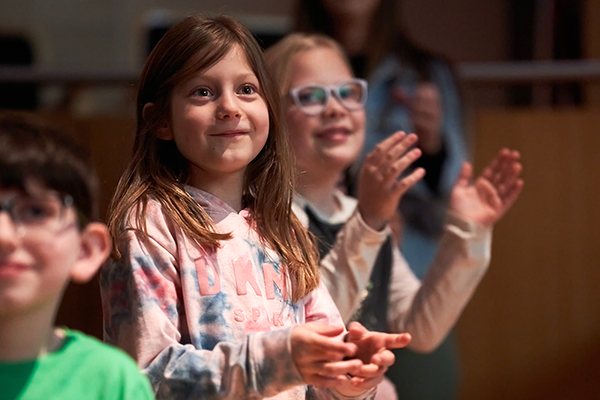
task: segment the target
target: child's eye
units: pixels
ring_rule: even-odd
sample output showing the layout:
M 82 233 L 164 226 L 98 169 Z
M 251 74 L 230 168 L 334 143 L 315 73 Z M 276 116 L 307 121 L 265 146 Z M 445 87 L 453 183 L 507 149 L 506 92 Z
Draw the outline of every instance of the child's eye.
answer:
M 15 204 L 13 212 L 20 222 L 28 224 L 38 224 L 57 217 L 60 212 L 60 206 L 57 202 L 43 199 L 24 199 Z
M 298 92 L 298 98 L 300 102 L 303 106 L 315 105 L 318 104 L 323 105 L 321 104 L 326 104 L 327 100 L 327 96 L 326 89 L 319 87 L 308 87 Z
M 192 93 L 196 96 L 201 97 L 208 97 L 212 95 L 211 91 L 209 89 L 205 88 L 198 88 Z
M 256 90 L 254 86 L 250 85 L 243 85 L 239 91 L 240 94 L 245 95 L 251 95 L 256 93 Z

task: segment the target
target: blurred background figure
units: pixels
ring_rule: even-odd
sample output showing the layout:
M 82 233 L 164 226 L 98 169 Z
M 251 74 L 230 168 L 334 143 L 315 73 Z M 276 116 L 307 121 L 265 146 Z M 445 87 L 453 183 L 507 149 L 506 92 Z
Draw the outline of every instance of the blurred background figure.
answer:
M 342 44 L 349 55 L 357 76 L 367 78 L 369 82 L 369 94 L 366 105 L 367 127 L 363 157 L 380 142 L 398 130 L 418 134 L 417 146 L 422 150 L 423 156 L 410 169 L 422 167 L 426 170 L 425 178 L 404 195 L 400 203 L 400 220 L 395 229 L 398 236 L 401 249 L 412 269 L 422 280 L 436 252 L 443 227 L 450 191 L 467 156 L 460 97 L 450 64 L 444 58 L 414 44 L 400 23 L 398 12 L 401 2 L 396 0 L 297 0 L 296 26 L 297 31 L 320 32 L 331 36 Z M 388 374 L 397 386 L 397 391 L 408 399 L 454 399 L 458 390 L 459 378 L 458 357 L 454 337 L 452 333 L 433 353 L 425 355 L 405 350 L 396 352 L 397 361 Z M 349 172 L 348 187 L 353 191 L 357 167 Z

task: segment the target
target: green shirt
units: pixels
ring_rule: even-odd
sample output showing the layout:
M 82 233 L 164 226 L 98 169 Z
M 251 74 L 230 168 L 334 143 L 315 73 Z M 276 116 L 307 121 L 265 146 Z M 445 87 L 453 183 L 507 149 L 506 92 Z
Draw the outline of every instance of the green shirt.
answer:
M 117 400 L 121 399 L 150 400 L 154 398 L 148 379 L 139 371 L 135 363 L 127 354 L 96 339 L 79 332 L 67 330 L 63 345 L 59 350 L 30 362 L 8 363 L 0 362 L 0 400 L 70 400 L 97 400 L 104 399 Z

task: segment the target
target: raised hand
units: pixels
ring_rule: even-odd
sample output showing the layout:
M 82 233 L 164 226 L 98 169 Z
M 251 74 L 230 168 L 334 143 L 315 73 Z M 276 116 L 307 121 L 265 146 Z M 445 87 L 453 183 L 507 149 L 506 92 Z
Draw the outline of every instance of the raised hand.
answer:
M 402 195 L 424 176 L 425 172 L 422 168 L 418 168 L 409 175 L 400 179 L 401 175 L 407 167 L 421 155 L 421 150 L 415 148 L 410 150 L 417 140 L 417 136 L 413 134 L 407 135 L 403 132 L 397 132 L 377 145 L 373 151 L 367 155 L 358 176 L 358 208 L 364 221 L 372 228 L 376 230 L 382 230 L 395 213 Z
M 523 180 L 519 178 L 523 167 L 520 163 L 520 154 L 516 151 L 503 148 L 476 180 L 471 184 L 472 167 L 469 163 L 465 163 L 450 196 L 449 211 L 457 214 L 463 218 L 487 226 L 493 225 L 501 218 L 517 199 L 524 185 Z

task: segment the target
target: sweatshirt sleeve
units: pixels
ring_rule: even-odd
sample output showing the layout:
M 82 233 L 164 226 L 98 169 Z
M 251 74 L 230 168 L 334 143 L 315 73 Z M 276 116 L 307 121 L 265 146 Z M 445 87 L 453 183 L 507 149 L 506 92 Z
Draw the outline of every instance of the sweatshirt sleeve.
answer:
M 390 288 L 390 298 L 388 314 L 389 329 L 393 332 L 409 332 L 413 336 L 409 346 L 412 350 L 426 353 L 434 350 L 440 343 L 457 321 L 489 266 L 491 243 L 491 228 L 487 228 L 471 222 L 464 221 L 450 214 L 436 255 L 428 272 L 421 283 L 413 273 L 395 245 L 394 263 Z
M 388 227 L 382 231 L 376 231 L 369 227 L 361 217 L 360 213 L 357 208 L 339 233 L 332 249 L 320 262 L 320 269 L 322 278 L 339 310 L 344 322 L 348 323 L 359 306 L 366 288 L 379 251 L 390 232 Z
M 266 332 L 258 332 L 247 335 L 243 343 L 233 343 L 219 342 L 211 351 L 198 349 L 190 345 L 171 344 L 160 353 L 143 370 L 148 376 L 158 399 L 233 399 L 270 397 L 296 386 L 302 386 L 304 382 L 295 368 L 291 369 L 284 365 L 294 366 L 289 349 L 291 328 Z
M 123 233 L 119 242 L 123 257 L 121 261 L 108 264 L 102 270 L 101 287 L 104 312 L 105 340 L 124 349 L 131 355 L 149 378 L 158 399 L 199 399 L 203 398 L 220 399 L 257 398 L 269 397 L 304 383 L 292 359 L 290 341 L 292 327 L 246 334 L 244 340 L 219 340 L 209 349 L 198 348 L 188 343 L 181 290 L 177 261 L 177 243 L 173 234 L 174 228 L 161 215 L 157 216 L 149 208 L 147 217 L 148 237 L 143 237 L 138 231 L 130 229 Z

